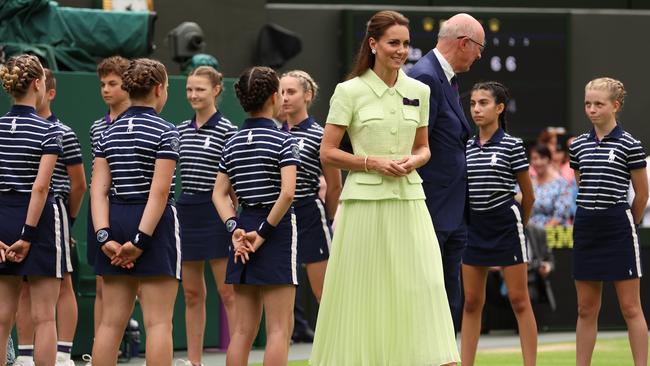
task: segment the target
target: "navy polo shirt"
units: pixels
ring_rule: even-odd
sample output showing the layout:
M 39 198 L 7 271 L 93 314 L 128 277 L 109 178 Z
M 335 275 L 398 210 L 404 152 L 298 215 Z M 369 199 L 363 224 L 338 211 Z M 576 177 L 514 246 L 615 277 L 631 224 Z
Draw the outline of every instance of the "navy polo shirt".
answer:
M 58 157 L 52 177 L 52 189 L 55 196 L 67 200 L 71 189 L 70 184 L 70 179 L 66 167 L 83 163 L 80 143 L 75 132 L 68 126 L 64 124 L 53 114 L 47 118 L 47 120 L 58 125 L 63 132 L 63 154 Z
M 156 159 L 165 159 L 178 160 L 180 147 L 179 134 L 175 126 L 159 117 L 152 107 L 132 106 L 102 134 L 95 151 L 95 157 L 104 158 L 108 161 L 112 178 L 111 191 L 111 197 L 116 199 L 143 203 L 147 201 L 154 173 Z M 170 186 L 170 199 L 173 198 L 174 188 L 174 180 Z
M 180 138 L 180 156 L 179 163 L 182 186 L 182 193 L 178 203 L 193 202 L 200 197 L 203 201 L 208 193 L 207 201 L 211 200 L 209 195 L 213 190 L 225 142 L 237 133 L 237 127 L 224 117 L 221 112 L 217 111 L 208 120 L 204 125 L 198 128 L 195 118 L 181 123 L 178 127 Z
M 63 132 L 59 126 L 39 117 L 33 107 L 21 105 L 14 105 L 9 112 L 0 118 L 0 193 L 30 193 L 38 172 L 40 162 L 42 155 L 49 154 L 61 155 L 63 151 Z
M 300 165 L 298 169 L 297 176 L 295 198 L 297 200 L 304 198 L 317 196 L 320 186 L 320 177 L 322 170 L 320 160 L 320 146 L 324 132 L 323 128 L 314 121 L 313 117 L 308 117 L 303 121 L 292 127 L 289 131 L 296 139 L 300 153 Z M 285 122 L 284 129 L 288 130 L 288 126 Z
M 499 128 L 485 144 L 481 146 L 479 136 L 474 136 L 467 142 L 466 153 L 470 209 L 477 211 L 485 211 L 493 209 L 505 203 L 511 202 L 516 190 L 516 173 L 523 171 L 527 171 L 529 166 L 525 150 L 521 139 L 511 136 Z
M 273 205 L 279 196 L 281 189 L 281 168 L 290 165 L 300 165 L 300 152 L 296 139 L 289 133 L 278 129 L 274 121 L 266 118 L 248 118 L 244 123 L 241 129 L 230 139 L 226 143 L 219 168 L 220 172 L 227 174 L 240 203 L 246 207 L 267 207 Z
M 570 146 L 570 167 L 580 172 L 579 192 L 576 200 L 578 207 L 589 209 L 606 209 L 617 204 L 627 204 L 627 193 L 630 181 L 630 170 L 646 168 L 645 152 L 640 142 L 626 132 L 617 124 L 615 128 L 600 141 L 593 128 L 588 132 L 577 137 Z

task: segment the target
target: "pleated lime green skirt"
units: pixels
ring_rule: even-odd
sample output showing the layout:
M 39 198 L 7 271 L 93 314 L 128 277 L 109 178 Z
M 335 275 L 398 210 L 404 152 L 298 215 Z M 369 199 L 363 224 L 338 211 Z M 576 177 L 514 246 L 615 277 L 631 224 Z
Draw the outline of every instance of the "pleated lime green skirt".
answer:
M 460 361 L 451 317 L 444 285 L 440 251 L 430 216 L 423 200 L 406 201 L 392 200 L 370 201 L 348 200 L 343 203 L 335 231 L 327 269 L 310 364 L 316 366 L 428 366 Z

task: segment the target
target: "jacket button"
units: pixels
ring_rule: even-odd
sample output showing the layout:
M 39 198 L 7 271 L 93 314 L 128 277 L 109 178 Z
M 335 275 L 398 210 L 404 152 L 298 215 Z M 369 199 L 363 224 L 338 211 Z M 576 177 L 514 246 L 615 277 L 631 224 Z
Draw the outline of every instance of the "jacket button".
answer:
M 396 134 L 397 130 L 397 129 L 398 128 L 395 127 L 391 128 L 391 132 L 392 134 Z
M 390 150 L 391 153 L 394 153 L 398 150 L 394 147 L 391 147 Z
M 395 195 L 399 194 L 399 190 L 397 189 L 393 189 L 392 191 Z
M 391 109 L 390 112 L 391 114 L 395 114 L 396 112 L 396 110 L 395 109 Z
M 395 94 L 395 91 L 393 89 L 389 89 L 389 93 L 391 96 Z

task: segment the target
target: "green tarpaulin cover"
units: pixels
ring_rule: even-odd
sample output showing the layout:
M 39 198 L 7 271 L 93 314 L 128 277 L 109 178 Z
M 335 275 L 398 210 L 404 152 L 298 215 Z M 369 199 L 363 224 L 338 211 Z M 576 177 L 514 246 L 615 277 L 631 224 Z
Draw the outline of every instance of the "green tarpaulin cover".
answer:
M 60 7 L 56 2 L 47 0 L 0 0 L 0 47 L 3 47 L 6 56 L 24 53 L 31 53 L 40 57 L 52 70 L 79 71 L 94 71 L 97 59 L 119 54 L 128 58 L 148 56 L 153 50 L 153 24 L 155 20 L 155 13 L 147 12 L 126 12 L 64 7 Z

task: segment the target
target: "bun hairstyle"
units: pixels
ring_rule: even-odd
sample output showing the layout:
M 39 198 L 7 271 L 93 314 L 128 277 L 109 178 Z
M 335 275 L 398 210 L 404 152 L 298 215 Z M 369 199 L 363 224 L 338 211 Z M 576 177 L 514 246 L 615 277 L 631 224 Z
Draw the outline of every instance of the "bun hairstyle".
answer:
M 4 65 L 0 65 L 0 78 L 3 87 L 6 92 L 15 98 L 19 98 L 25 96 L 33 80 L 44 78 L 44 71 L 40 62 L 36 56 L 24 54 L 17 56 L 11 57 Z
M 485 90 L 490 92 L 494 98 L 496 104 L 504 104 L 504 109 L 502 113 L 500 113 L 498 119 L 500 128 L 507 132 L 506 109 L 507 105 L 510 98 L 510 94 L 507 88 L 502 84 L 498 82 L 494 81 L 488 81 L 486 82 L 481 82 L 474 84 L 471 91 L 473 92 L 477 90 Z
M 310 104 L 314 102 L 318 93 L 319 87 L 313 79 L 307 72 L 300 70 L 294 70 L 287 72 L 282 75 L 283 78 L 288 76 L 297 79 L 302 87 L 304 92 L 312 91 L 312 98 Z
M 600 90 L 608 92 L 612 101 L 618 101 L 620 105 L 619 110 L 623 107 L 625 97 L 626 93 L 623 83 L 620 81 L 612 78 L 606 77 L 603 77 L 594 79 L 587 83 L 585 87 L 585 91 L 590 90 Z
M 279 90 L 279 79 L 275 71 L 269 67 L 257 66 L 245 70 L 240 76 L 234 86 L 236 94 L 244 111 L 249 112 L 259 111 L 264 105 L 268 98 Z
M 188 76 L 199 76 L 206 77 L 211 83 L 212 87 L 219 86 L 223 86 L 223 76 L 221 73 L 211 66 L 199 66 L 199 67 L 191 71 Z
M 141 58 L 130 61 L 129 66 L 122 76 L 122 89 L 128 92 L 131 99 L 137 99 L 146 97 L 156 85 L 164 84 L 167 78 L 166 68 L 163 64 L 155 60 L 145 58 Z

